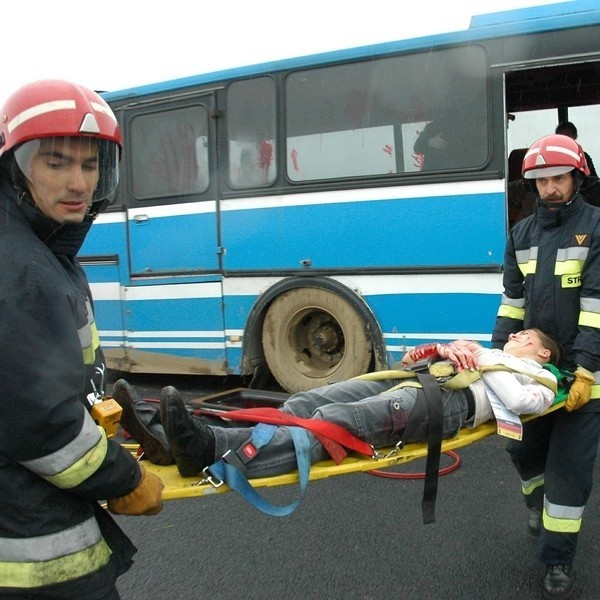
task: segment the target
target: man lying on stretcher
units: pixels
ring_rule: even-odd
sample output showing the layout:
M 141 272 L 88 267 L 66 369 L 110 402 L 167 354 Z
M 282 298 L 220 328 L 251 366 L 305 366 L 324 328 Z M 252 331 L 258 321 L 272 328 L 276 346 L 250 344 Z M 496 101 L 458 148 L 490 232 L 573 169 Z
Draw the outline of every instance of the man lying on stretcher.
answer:
M 458 370 L 476 370 L 483 366 L 504 365 L 508 370 L 482 370 L 481 378 L 463 389 L 454 390 L 442 389 L 443 415 L 443 438 L 454 437 L 462 426 L 475 427 L 494 417 L 486 389 L 491 389 L 509 409 L 518 414 L 538 414 L 550 407 L 555 397 L 556 377 L 541 365 L 558 363 L 559 346 L 555 341 L 536 328 L 511 334 L 503 350 L 485 348 L 476 342 L 459 340 L 446 344 L 427 344 L 415 347 L 405 355 L 402 362 L 407 367 L 425 358 L 450 360 Z M 113 397 L 123 408 L 122 425 L 140 444 L 147 459 L 161 465 L 176 463 L 180 475 L 187 477 L 197 475 L 205 467 L 211 465 L 229 450 L 238 451 L 248 442 L 253 429 L 246 426 L 216 426 L 202 417 L 190 414 L 176 388 L 169 386 L 161 391 L 160 411 L 141 399 L 126 381 L 118 380 L 113 387 Z M 364 379 L 356 378 L 293 395 L 283 403 L 281 410 L 292 415 L 333 422 L 376 448 L 394 447 L 401 439 L 404 443 L 423 442 L 427 439 L 402 439 L 420 390 L 414 387 L 397 387 L 403 379 Z M 296 468 L 296 455 L 292 439 L 287 427 L 279 427 L 269 442 L 246 465 L 246 476 L 252 478 L 273 476 L 291 472 Z M 309 432 L 312 463 L 328 459 L 327 452 L 315 436 Z M 412 426 L 411 431 L 423 430 Z

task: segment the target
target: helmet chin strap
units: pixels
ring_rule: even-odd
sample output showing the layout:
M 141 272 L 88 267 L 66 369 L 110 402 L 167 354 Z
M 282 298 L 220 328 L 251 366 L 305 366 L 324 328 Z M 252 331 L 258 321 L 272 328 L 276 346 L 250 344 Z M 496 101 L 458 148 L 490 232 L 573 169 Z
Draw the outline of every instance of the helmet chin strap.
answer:
M 95 220 L 99 213 L 103 211 L 110 203 L 108 199 L 102 199 L 104 200 L 99 200 L 92 202 L 88 211 L 85 217 L 86 220 Z

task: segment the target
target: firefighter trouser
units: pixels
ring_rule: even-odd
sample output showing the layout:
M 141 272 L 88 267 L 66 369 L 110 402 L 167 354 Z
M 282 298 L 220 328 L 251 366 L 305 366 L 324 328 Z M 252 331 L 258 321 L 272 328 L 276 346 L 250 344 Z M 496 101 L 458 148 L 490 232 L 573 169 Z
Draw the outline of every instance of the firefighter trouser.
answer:
M 543 525 L 537 552 L 539 560 L 546 565 L 571 564 L 574 557 L 584 509 L 592 489 L 594 467 L 600 436 L 600 412 L 569 412 L 562 409 L 528 422 L 524 425 L 522 441 L 509 440 L 507 449 L 520 477 L 525 501 L 529 508 L 543 508 Z

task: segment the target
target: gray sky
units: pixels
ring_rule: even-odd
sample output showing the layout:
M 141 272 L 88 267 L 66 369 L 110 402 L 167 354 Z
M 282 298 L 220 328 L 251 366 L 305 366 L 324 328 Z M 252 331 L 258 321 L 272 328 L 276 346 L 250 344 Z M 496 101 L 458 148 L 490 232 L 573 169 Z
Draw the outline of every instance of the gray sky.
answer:
M 54 78 L 68 79 L 94 89 L 111 90 L 217 70 L 326 51 L 468 28 L 471 15 L 544 4 L 552 4 L 553 0 L 457 0 L 435 4 L 417 0 L 305 0 L 285 3 L 280 0 L 222 0 L 216 3 L 205 0 L 100 0 L 91 3 L 78 0 L 13 0 L 2 4 L 2 74 L 0 80 L 0 103 L 20 85 L 39 79 Z

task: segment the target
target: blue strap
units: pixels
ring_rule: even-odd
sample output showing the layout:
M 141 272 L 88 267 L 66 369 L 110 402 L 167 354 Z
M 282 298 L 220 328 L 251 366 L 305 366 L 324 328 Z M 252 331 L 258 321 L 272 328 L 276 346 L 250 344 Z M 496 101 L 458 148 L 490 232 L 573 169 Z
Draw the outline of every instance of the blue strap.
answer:
M 271 425 L 263 423 L 258 423 L 253 429 L 251 438 L 254 445 L 257 449 L 259 449 L 268 444 L 272 438 L 277 428 L 277 425 Z
M 301 494 L 299 498 L 287 506 L 281 506 L 273 505 L 260 495 L 250 484 L 245 476 L 236 468 L 222 459 L 207 468 L 211 475 L 226 483 L 229 487 L 237 492 L 250 504 L 264 513 L 273 516 L 287 516 L 295 511 L 307 487 L 311 463 L 310 456 L 310 442 L 308 433 L 305 429 L 297 427 L 287 427 L 293 441 L 297 460 Z M 259 447 L 264 446 L 272 437 L 278 426 L 261 424 L 253 429 L 252 442 Z

